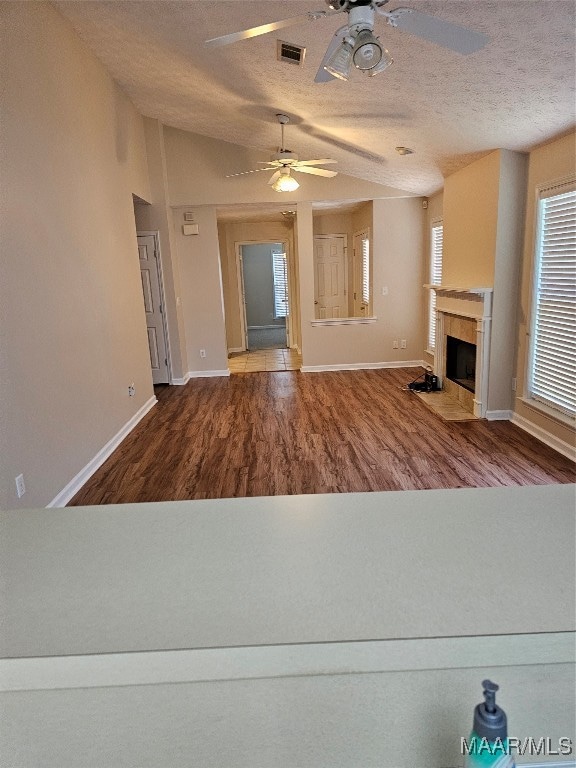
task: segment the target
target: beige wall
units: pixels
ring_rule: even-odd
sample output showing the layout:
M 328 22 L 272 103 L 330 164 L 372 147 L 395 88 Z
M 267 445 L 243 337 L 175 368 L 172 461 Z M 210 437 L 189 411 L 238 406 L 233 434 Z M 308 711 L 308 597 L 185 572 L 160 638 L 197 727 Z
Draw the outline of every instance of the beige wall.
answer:
M 509 413 L 513 406 L 513 380 L 516 364 L 516 328 L 525 205 L 527 168 L 527 155 L 506 150 L 500 150 L 500 163 L 497 226 L 494 260 L 494 288 L 492 304 L 492 324 L 494 331 L 491 335 L 490 350 L 490 376 L 487 407 L 489 412 L 504 411 Z
M 181 281 L 182 306 L 185 331 L 188 373 L 197 375 L 208 372 L 224 372 L 228 371 L 222 282 L 216 213 L 215 208 L 211 206 L 190 208 L 185 206 L 173 208 L 173 230 Z M 184 235 L 182 229 L 184 222 L 184 212 L 192 212 L 199 229 L 199 235 Z M 200 356 L 200 349 L 206 350 L 206 358 Z
M 518 350 L 516 375 L 517 379 L 517 389 L 514 407 L 516 417 L 521 418 L 521 425 L 539 433 L 542 430 L 572 447 L 575 441 L 575 430 L 573 425 L 566 424 L 552 412 L 534 408 L 524 397 L 526 389 L 528 345 L 529 340 L 536 227 L 536 203 L 537 187 L 562 179 L 576 172 L 575 134 L 570 134 L 537 148 L 530 153 L 529 159 L 523 253 L 522 258 L 520 303 L 517 330 L 518 334 L 517 341 Z
M 149 191 L 142 119 L 99 62 L 84 46 L 65 19 L 48 3 L 2 3 L 0 10 L 2 17 L 2 158 L 2 186 L 10 195 L 3 198 L 1 307 L 2 445 L 0 506 L 5 509 L 48 505 L 153 396 L 138 260 L 132 193 L 147 200 Z M 27 491 L 20 501 L 16 498 L 14 477 L 23 472 Z M 134 381 L 136 397 L 128 397 L 128 387 Z
M 466 287 L 494 286 L 494 261 L 496 245 L 499 187 L 500 151 L 495 151 L 446 178 L 445 182 L 443 208 L 444 227 L 443 284 Z

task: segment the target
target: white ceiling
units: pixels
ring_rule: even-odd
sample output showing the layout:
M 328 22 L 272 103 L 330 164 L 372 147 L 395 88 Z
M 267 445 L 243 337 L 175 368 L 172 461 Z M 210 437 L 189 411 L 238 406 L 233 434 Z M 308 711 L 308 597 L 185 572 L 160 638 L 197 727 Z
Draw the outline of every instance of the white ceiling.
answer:
M 524 151 L 570 129 L 575 121 L 575 3 L 569 0 L 391 0 L 387 10 L 404 5 L 489 35 L 490 43 L 478 52 L 465 57 L 388 26 L 380 17 L 374 29 L 394 58 L 394 65 L 372 79 L 355 71 L 348 82 L 313 83 L 316 71 L 334 31 L 346 21 L 345 14 L 303 23 L 220 48 L 207 48 L 203 40 L 314 10 L 328 10 L 323 0 L 125 0 L 109 2 L 54 2 L 121 85 L 141 113 L 172 126 L 260 150 L 264 161 L 280 144 L 280 130 L 275 114 L 282 111 L 291 117 L 284 142 L 303 159 L 326 157 L 337 159 L 339 172 L 427 196 L 443 186 L 443 177 L 497 147 Z M 276 61 L 277 39 L 307 47 L 303 67 Z M 414 154 L 402 157 L 394 151 L 397 145 L 412 147 Z M 248 169 L 231 167 L 230 173 Z

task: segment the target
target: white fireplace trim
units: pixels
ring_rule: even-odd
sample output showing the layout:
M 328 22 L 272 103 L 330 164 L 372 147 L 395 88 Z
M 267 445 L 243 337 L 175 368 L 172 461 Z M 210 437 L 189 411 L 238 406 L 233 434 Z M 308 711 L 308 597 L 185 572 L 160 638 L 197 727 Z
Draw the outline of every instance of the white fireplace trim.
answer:
M 436 338 L 434 356 L 434 371 L 438 378 L 441 387 L 446 365 L 444 346 L 444 319 L 446 314 L 469 318 L 476 320 L 476 368 L 474 402 L 474 415 L 480 418 L 486 418 L 487 409 L 492 301 L 493 288 L 484 287 L 471 287 L 467 288 L 454 286 L 429 284 L 424 287 L 436 291 Z

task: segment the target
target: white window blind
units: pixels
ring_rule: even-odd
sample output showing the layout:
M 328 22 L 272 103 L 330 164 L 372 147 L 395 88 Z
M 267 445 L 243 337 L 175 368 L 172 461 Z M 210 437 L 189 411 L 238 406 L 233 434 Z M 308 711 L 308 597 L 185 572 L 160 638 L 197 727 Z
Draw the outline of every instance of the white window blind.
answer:
M 370 242 L 368 237 L 364 236 L 362 238 L 362 302 L 368 306 L 370 302 Z
M 430 283 L 436 285 L 440 285 L 442 280 L 443 229 L 443 224 L 439 222 L 432 225 L 431 232 L 430 269 Z M 428 350 L 435 350 L 436 325 L 436 294 L 434 290 L 429 290 L 429 297 L 428 341 Z
M 288 289 L 287 268 L 286 253 L 281 252 L 277 253 L 273 252 L 272 257 L 274 292 L 274 306 L 275 318 L 287 317 L 289 309 L 288 306 Z
M 572 415 L 576 414 L 576 184 L 572 184 L 541 191 L 538 208 L 538 234 L 536 244 L 536 252 L 532 314 L 532 336 L 529 375 L 529 393 L 532 398 Z

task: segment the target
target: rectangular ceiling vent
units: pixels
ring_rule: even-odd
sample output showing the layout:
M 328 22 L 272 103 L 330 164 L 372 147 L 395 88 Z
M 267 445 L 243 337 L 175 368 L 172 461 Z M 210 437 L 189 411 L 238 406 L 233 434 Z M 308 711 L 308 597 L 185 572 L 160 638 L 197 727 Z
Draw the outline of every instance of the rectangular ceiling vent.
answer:
M 298 65 L 302 65 L 304 59 L 306 48 L 279 40 L 277 42 L 277 56 L 278 60 Z

